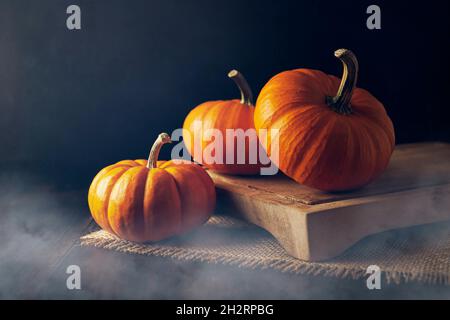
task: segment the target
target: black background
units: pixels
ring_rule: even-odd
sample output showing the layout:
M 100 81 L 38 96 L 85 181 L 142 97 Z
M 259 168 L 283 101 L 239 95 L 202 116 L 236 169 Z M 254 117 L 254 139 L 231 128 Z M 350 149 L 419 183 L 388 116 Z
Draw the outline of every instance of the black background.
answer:
M 359 86 L 369 90 L 383 102 L 394 123 L 398 143 L 433 140 L 450 141 L 450 120 L 447 116 L 450 72 L 449 53 L 449 1 L 426 1 L 419 4 L 409 1 L 199 1 L 128 1 L 108 0 L 34 1 L 0 0 L 0 165 L 3 171 L 28 170 L 61 184 L 87 187 L 95 173 L 104 166 L 122 159 L 145 158 L 157 134 L 180 127 L 188 111 L 203 101 L 238 97 L 237 89 L 226 76 L 229 69 L 236 68 L 246 75 L 256 95 L 270 77 L 281 71 L 301 67 L 319 69 L 332 74 L 341 75 L 341 65 L 332 54 L 334 50 L 343 47 L 352 49 L 360 59 Z M 71 4 L 80 5 L 82 12 L 82 31 L 71 31 L 66 28 L 66 7 Z M 382 30 L 366 29 L 366 7 L 371 4 L 379 4 L 382 12 Z M 169 156 L 168 147 L 163 154 Z

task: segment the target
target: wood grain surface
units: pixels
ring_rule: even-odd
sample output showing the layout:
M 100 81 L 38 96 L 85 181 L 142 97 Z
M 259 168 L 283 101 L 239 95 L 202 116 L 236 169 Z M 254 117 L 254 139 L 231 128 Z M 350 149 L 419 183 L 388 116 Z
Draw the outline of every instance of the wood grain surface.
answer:
M 269 231 L 291 255 L 303 260 L 316 261 L 329 259 L 341 253 L 367 235 L 391 229 L 441 221 L 450 219 L 450 144 L 436 142 L 411 144 L 397 146 L 387 169 L 380 178 L 364 188 L 348 192 L 326 193 L 301 185 L 281 174 L 274 176 L 242 177 L 222 175 L 209 171 L 218 188 L 219 204 L 223 210 L 237 215 Z

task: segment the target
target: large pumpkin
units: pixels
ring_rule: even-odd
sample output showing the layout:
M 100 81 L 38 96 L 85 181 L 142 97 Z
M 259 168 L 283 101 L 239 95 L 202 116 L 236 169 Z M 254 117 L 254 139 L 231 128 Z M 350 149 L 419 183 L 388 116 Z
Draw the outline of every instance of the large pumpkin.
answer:
M 245 175 L 258 174 L 261 167 L 261 161 L 259 155 L 259 142 L 254 126 L 254 107 L 251 89 L 242 74 L 234 69 L 227 75 L 234 80 L 241 92 L 241 99 L 210 101 L 200 104 L 189 113 L 184 122 L 183 127 L 184 131 L 183 135 L 186 146 L 195 161 L 214 171 L 228 174 Z M 241 144 L 238 140 L 239 131 L 234 131 L 234 136 L 227 134 L 227 130 L 240 130 L 241 134 L 247 133 L 245 140 L 241 139 Z M 222 136 L 222 140 L 208 136 L 208 132 L 216 131 Z M 213 143 L 217 143 L 215 147 L 211 147 Z M 268 160 L 264 152 L 265 160 Z
M 162 162 L 157 161 L 159 151 L 163 144 L 170 142 L 168 134 L 161 134 L 153 146 L 148 160 L 125 160 L 109 166 L 100 171 L 94 179 L 89 189 L 88 200 L 91 213 L 95 221 L 104 229 L 124 239 L 138 242 L 155 241 L 186 232 L 203 223 L 207 220 L 215 205 L 215 188 L 213 182 L 207 173 L 199 166 L 190 162 L 176 163 L 172 161 Z
M 395 138 L 393 125 L 381 102 L 364 89 L 355 87 L 358 73 L 358 62 L 351 50 L 341 49 L 335 52 L 335 56 L 343 62 L 344 71 L 342 79 L 316 70 L 300 69 L 283 72 L 273 77 L 263 88 L 257 100 L 255 112 L 255 125 L 257 130 L 262 129 L 279 129 L 278 134 L 270 137 L 272 143 L 278 141 L 280 153 L 276 155 L 270 154 L 270 142 L 266 151 L 271 159 L 285 174 L 302 184 L 325 191 L 337 191 L 358 188 L 370 182 L 382 173 L 387 166 L 395 144 Z

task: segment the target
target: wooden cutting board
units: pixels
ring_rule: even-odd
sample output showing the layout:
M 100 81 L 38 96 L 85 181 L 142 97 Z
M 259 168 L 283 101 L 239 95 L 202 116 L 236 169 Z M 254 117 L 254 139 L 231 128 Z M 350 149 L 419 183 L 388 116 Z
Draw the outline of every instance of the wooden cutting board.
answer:
M 326 193 L 300 185 L 284 175 L 249 177 L 227 176 L 208 171 L 216 184 L 218 195 L 218 203 L 221 209 L 238 216 L 265 229 L 273 235 L 290 254 L 302 260 L 313 261 L 325 260 L 335 257 L 366 236 L 386 230 L 441 221 L 450 219 L 450 144 L 442 143 L 417 143 L 397 146 L 390 161 L 390 165 L 380 178 L 369 185 L 357 191 L 342 193 Z

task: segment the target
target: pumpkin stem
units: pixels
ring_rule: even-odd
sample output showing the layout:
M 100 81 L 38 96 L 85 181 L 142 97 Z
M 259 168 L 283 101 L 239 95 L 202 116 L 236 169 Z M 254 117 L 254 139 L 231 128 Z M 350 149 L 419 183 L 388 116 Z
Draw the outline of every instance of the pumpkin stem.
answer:
M 228 77 L 232 79 L 235 82 L 239 89 L 241 93 L 241 104 L 246 104 L 250 106 L 253 106 L 253 96 L 252 92 L 248 83 L 244 77 L 239 71 L 235 70 L 231 70 L 228 74 Z
M 353 91 L 356 86 L 359 66 L 358 61 L 356 57 L 353 52 L 347 49 L 340 49 L 335 51 L 335 56 L 341 60 L 344 68 L 341 82 L 337 93 L 335 97 L 327 97 L 327 104 L 335 111 L 341 114 L 347 115 L 352 113 L 352 109 L 350 103 L 352 97 Z
M 172 142 L 170 137 L 169 134 L 165 133 L 161 133 L 156 140 L 153 145 L 150 152 L 148 159 L 147 166 L 145 166 L 149 169 L 157 168 L 157 163 L 159 154 L 161 149 L 164 144 Z

